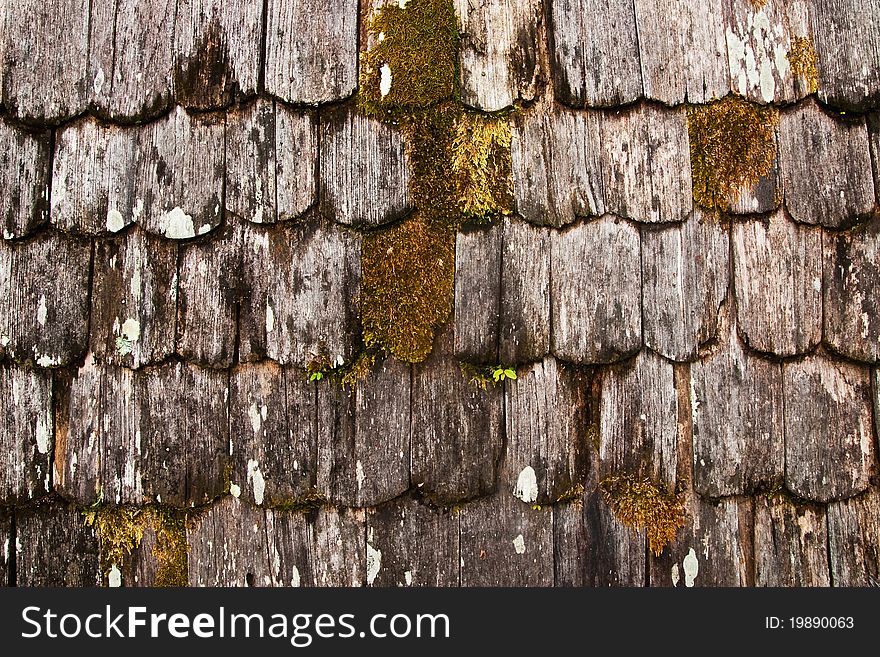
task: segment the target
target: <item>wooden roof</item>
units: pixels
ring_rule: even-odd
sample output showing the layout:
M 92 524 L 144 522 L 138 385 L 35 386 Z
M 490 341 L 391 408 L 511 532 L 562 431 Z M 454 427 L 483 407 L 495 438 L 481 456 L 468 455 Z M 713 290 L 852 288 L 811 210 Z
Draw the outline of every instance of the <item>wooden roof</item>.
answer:
M 0 544 L 0 579 L 21 585 L 151 584 L 166 581 L 169 544 L 185 542 L 184 578 L 190 585 L 558 585 L 853 586 L 880 581 L 880 498 L 876 420 L 880 404 L 880 2 L 848 0 L 454 0 L 460 28 L 460 99 L 467 111 L 510 111 L 513 213 L 456 233 L 453 308 L 425 360 L 411 363 L 383 356 L 354 388 L 310 378 L 316 353 L 345 364 L 362 354 L 361 253 L 366 241 L 414 213 L 410 162 L 402 130 L 358 110 L 359 55 L 377 40 L 366 27 L 384 0 L 151 0 L 0 2 L 0 86 Z M 706 202 L 695 119 L 717 107 L 723 136 L 730 99 L 766 118 L 769 166 Z M 652 549 L 651 528 L 628 522 L 601 482 L 647 484 L 682 506 L 681 525 L 660 551 Z M 474 386 L 460 364 L 516 370 L 516 377 Z M 400 0 L 404 13 L 430 0 Z

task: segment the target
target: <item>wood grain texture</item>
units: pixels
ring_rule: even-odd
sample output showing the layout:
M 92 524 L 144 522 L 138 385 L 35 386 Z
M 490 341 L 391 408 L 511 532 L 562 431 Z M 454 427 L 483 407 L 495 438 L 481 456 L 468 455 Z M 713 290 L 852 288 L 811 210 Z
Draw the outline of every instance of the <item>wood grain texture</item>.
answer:
M 138 184 L 138 152 L 140 139 L 146 128 L 129 127 L 125 128 L 102 124 L 91 118 L 84 118 L 66 125 L 56 133 L 51 186 L 51 222 L 63 230 L 91 234 L 116 233 L 140 219 L 144 208 L 144 190 Z
M 502 257 L 501 292 L 501 312 L 499 328 L 499 360 L 503 363 L 523 363 L 540 359 L 550 351 L 550 307 L 550 268 L 551 242 L 550 231 L 546 228 L 535 227 L 513 218 L 505 218 Z
M 802 505 L 798 506 L 783 498 L 770 498 L 758 495 L 755 499 L 755 585 L 761 587 L 827 587 L 831 586 L 828 558 L 828 532 L 825 509 L 818 506 Z
M 88 94 L 85 72 L 87 68 L 89 40 L 89 8 L 91 3 L 87 0 L 50 0 L 41 3 L 19 2 L 6 2 L 4 7 L 6 32 L 15 38 L 6 38 L 2 64 L 3 106 L 15 117 L 23 121 L 37 124 L 58 123 L 85 111 Z
M 138 197 L 144 197 L 141 225 L 150 232 L 171 239 L 186 239 L 209 232 L 218 226 L 222 219 L 222 195 L 225 163 L 224 142 L 225 121 L 222 116 L 194 116 L 178 107 L 167 116 L 146 126 L 139 145 L 138 170 Z
M 780 113 L 779 134 L 780 167 L 786 207 L 796 221 L 834 228 L 845 227 L 867 217 L 876 208 L 868 137 L 864 119 L 841 121 L 827 114 L 813 101 L 807 101 Z
M 717 336 L 719 310 L 726 300 L 729 278 L 729 235 L 719 216 L 696 210 L 682 225 L 656 230 L 643 229 L 641 233 L 641 251 L 643 327 L 645 345 L 666 357 L 678 361 L 689 361 L 697 359 L 699 347 Z
M 553 232 L 550 237 L 551 247 L 550 293 L 552 326 L 551 349 L 555 357 L 581 364 L 617 361 L 637 352 L 642 344 L 641 273 L 639 232 L 629 223 L 607 216 L 598 220 L 577 225 L 565 231 Z
M 16 513 L 16 585 L 24 587 L 92 587 L 100 584 L 98 538 L 94 529 L 86 525 L 82 513 L 79 509 L 55 501 L 24 509 Z
M 672 365 L 650 350 L 643 350 L 633 360 L 609 368 L 604 374 L 601 384 L 599 435 L 600 440 L 598 469 L 600 481 L 609 475 L 626 475 L 641 479 L 648 479 L 662 490 L 671 493 L 676 489 L 678 404 Z
M 166 112 L 172 103 L 174 52 L 174 35 L 177 13 L 177 0 L 114 0 L 103 3 L 90 3 L 92 14 L 89 24 L 89 62 L 86 82 L 90 99 L 90 105 L 98 115 L 120 122 L 139 122 L 152 120 Z
M 268 0 L 265 75 L 265 90 L 285 102 L 310 105 L 338 100 L 354 94 L 357 83 L 358 51 L 357 36 L 358 0 L 341 0 L 329 8 L 324 0 Z
M 54 231 L 43 231 L 26 242 L 0 243 L 0 340 L 7 356 L 19 362 L 45 367 L 66 366 L 83 355 L 88 341 L 88 320 L 89 268 L 91 249 L 89 244 Z
M 880 287 L 880 221 L 874 220 L 868 224 L 849 231 L 837 233 L 826 233 L 823 237 L 823 309 L 823 336 L 825 343 L 836 352 L 854 359 L 873 363 L 880 359 L 880 315 L 877 311 L 876 301 Z
M 321 115 L 320 160 L 320 194 L 322 214 L 340 223 L 357 226 L 373 226 L 391 222 L 407 214 L 411 208 L 409 198 L 409 172 L 402 138 L 398 130 L 360 113 L 351 104 L 323 111 Z
M 734 223 L 732 232 L 734 280 L 740 330 L 745 341 L 753 349 L 782 356 L 790 356 L 811 351 L 821 340 L 822 306 L 822 232 L 817 228 L 799 225 L 790 220 L 782 210 L 762 220 L 752 220 Z
M 230 3 L 219 0 L 177 0 L 173 49 L 174 71 L 172 88 L 176 101 L 186 107 L 203 110 L 225 107 L 238 98 L 254 95 L 258 89 L 261 61 L 261 41 L 264 33 L 263 16 L 263 3 L 259 0 Z
M 461 587 L 531 586 L 552 586 L 554 579 L 553 546 L 553 511 L 551 506 L 537 509 L 523 503 L 504 490 L 494 495 L 468 504 L 461 509 L 459 519 L 460 525 Z
M 784 431 L 782 373 L 781 365 L 758 357 L 742 347 L 735 325 L 731 325 L 715 353 L 691 365 L 690 399 L 693 425 L 693 488 L 701 495 L 713 498 L 731 495 L 751 494 L 759 487 L 781 484 L 784 474 Z
M 866 120 L 869 136 L 871 159 L 872 159 L 874 175 L 874 187 L 878 204 L 880 204 L 880 112 L 875 112 L 866 116 Z
M 227 115 L 225 199 L 227 211 L 251 222 L 270 224 L 280 220 L 298 218 L 316 202 L 317 123 L 315 113 L 292 110 L 281 104 L 258 98 L 254 103 Z
M 563 364 L 549 355 L 542 361 L 518 369 L 517 379 L 504 382 L 506 434 L 507 439 L 500 486 L 501 492 L 510 493 L 527 504 L 551 504 L 583 485 L 588 465 L 588 446 L 587 428 L 596 418 L 591 417 L 590 395 L 592 382 L 589 372 Z
M 498 363 L 498 336 L 500 312 L 502 306 L 501 289 L 503 237 L 505 229 L 503 224 L 497 222 L 488 227 L 470 231 L 459 231 L 456 237 L 454 288 L 454 350 L 456 357 L 463 361 L 490 365 Z
M 97 240 L 95 244 L 94 267 L 91 300 L 90 333 L 90 349 L 96 358 L 104 362 L 136 368 L 161 361 L 175 351 L 175 325 L 177 298 L 177 248 L 174 243 L 154 237 L 137 228 L 118 237 Z
M 335 362 L 340 358 L 348 361 L 354 354 L 360 334 L 358 311 L 352 300 L 357 299 L 360 287 L 360 262 L 361 236 L 327 222 L 310 221 L 302 224 L 280 226 L 269 234 L 269 255 L 258 275 L 265 281 L 266 296 L 263 312 L 267 356 L 283 364 L 295 364 L 303 368 L 323 354 Z
M 515 194 L 518 213 L 533 224 L 559 227 L 573 222 L 579 217 L 597 216 L 605 213 L 605 204 L 600 141 L 601 113 L 590 111 L 573 111 L 561 106 L 538 107 L 529 111 L 515 114 L 513 120 L 511 152 Z
M 316 390 L 299 371 L 282 368 L 270 361 L 246 364 L 232 370 L 230 377 L 230 451 L 232 464 L 230 482 L 247 503 L 266 506 L 292 504 L 306 496 L 317 483 Z
M 50 491 L 51 454 L 54 447 L 54 420 L 51 377 L 47 373 L 7 364 L 0 366 L 0 455 L 0 505 L 12 506 L 46 494 Z
M 451 504 L 485 495 L 495 490 L 497 466 L 503 443 L 503 394 L 501 389 L 492 386 L 482 389 L 468 382 L 451 353 L 453 334 L 447 326 L 436 338 L 433 352 L 426 360 L 413 366 L 411 432 L 412 449 L 411 483 L 429 498 L 443 504 Z
M 793 102 L 808 94 L 810 90 L 796 83 L 788 56 L 793 37 L 806 35 L 791 30 L 787 15 L 788 3 L 780 0 L 771 0 L 758 6 L 748 0 L 728 0 L 725 16 L 726 46 L 730 66 L 731 88 L 741 96 L 752 102 L 784 104 Z
M 739 190 L 733 192 L 728 199 L 728 213 L 735 215 L 743 215 L 768 213 L 777 210 L 782 202 L 782 191 L 778 152 L 777 148 L 770 171 L 748 187 L 748 184 Z
M 459 513 L 448 509 L 431 507 L 412 496 L 403 496 L 384 505 L 367 511 L 367 545 L 368 563 L 367 584 L 379 587 L 401 586 L 424 587 L 458 586 L 460 570 L 459 561 Z M 372 554 L 373 562 L 368 560 Z
M 747 497 L 728 497 L 717 502 L 703 501 L 698 496 L 690 495 L 686 504 L 687 525 L 680 529 L 676 538 L 659 557 L 649 554 L 650 586 L 701 587 L 745 587 L 754 586 L 755 580 L 754 571 L 753 540 L 754 512 L 752 499 Z
M 877 547 L 880 543 L 880 494 L 875 487 L 871 487 L 865 494 L 855 498 L 829 504 L 827 510 L 829 557 L 831 569 L 831 580 L 834 586 L 849 587 L 877 586 L 880 581 L 880 558 Z
M 552 38 L 550 44 L 556 98 L 562 103 L 576 107 L 595 106 L 617 106 L 636 100 L 643 91 L 634 3 L 630 0 L 556 0 L 550 4 L 549 16 Z
M 13 526 L 12 528 L 13 511 L 4 507 L 0 507 L 0 545 L 7 546 L 13 545 L 12 538 Z M 11 561 L 12 555 L 8 547 L 0 555 L 0 586 L 4 587 L 8 587 L 14 584 L 11 580 Z M 0 27 L 2 27 L 2 17 L 0 17 Z
M 497 111 L 513 105 L 518 99 L 531 100 L 537 90 L 539 25 L 543 14 L 540 0 L 504 0 L 500 2 L 487 0 L 454 0 L 461 38 L 459 51 L 462 101 L 467 105 L 488 112 Z
M 815 355 L 804 360 L 783 364 L 783 379 L 785 418 L 785 484 L 790 491 L 805 499 L 823 502 L 848 498 L 865 490 L 875 467 L 876 439 L 874 435 L 870 373 L 867 368 Z
M 318 384 L 317 401 L 318 489 L 333 503 L 346 506 L 370 507 L 392 499 L 409 489 L 410 435 L 410 367 L 391 357 L 376 364 L 368 377 L 347 389 L 330 382 Z
M 583 499 L 578 499 L 568 502 L 556 504 L 553 510 L 554 579 L 554 587 L 581 587 L 586 585 L 586 569 L 588 561 L 587 544 L 586 540 L 587 532 L 584 520 Z
M 875 65 L 880 59 L 880 7 L 875 3 L 862 3 L 855 0 L 816 0 L 814 6 L 813 23 L 818 61 L 819 84 L 819 97 L 823 102 L 846 109 L 862 110 L 880 105 L 880 68 Z
M 50 156 L 51 158 L 50 133 L 46 131 L 32 133 L 0 121 L 0 230 L 4 239 L 22 238 L 26 236 L 49 220 Z
M 366 539 L 366 517 L 363 509 L 341 509 L 330 506 L 325 506 L 317 511 L 312 526 L 312 549 L 314 580 L 314 586 L 357 587 L 365 585 L 368 568 L 368 559 L 365 551 Z
M 730 88 L 730 78 L 725 38 L 723 0 L 693 3 L 686 0 L 635 0 L 635 9 L 644 97 L 671 105 L 678 105 L 684 102 L 703 103 L 725 96 Z
M 647 223 L 681 222 L 692 212 L 693 205 L 690 152 L 685 108 L 672 110 L 659 108 L 648 104 L 640 104 L 633 108 L 604 113 L 601 136 L 606 211 L 624 217 Z

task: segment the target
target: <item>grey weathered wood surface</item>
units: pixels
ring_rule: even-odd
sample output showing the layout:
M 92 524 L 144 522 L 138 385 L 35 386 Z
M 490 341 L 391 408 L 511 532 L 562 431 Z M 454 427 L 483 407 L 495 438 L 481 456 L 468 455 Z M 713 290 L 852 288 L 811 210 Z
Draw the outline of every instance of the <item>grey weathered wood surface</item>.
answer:
M 876 465 L 876 447 L 873 438 L 873 425 L 870 371 L 864 367 L 814 354 L 805 360 L 783 364 L 783 380 L 785 419 L 785 439 L 786 487 L 800 497 L 821 502 L 844 499 L 864 491 L 869 486 L 869 477 Z
M 317 511 L 311 530 L 314 586 L 328 586 L 347 587 L 364 586 L 368 569 L 367 557 L 365 551 L 366 537 L 366 513 L 361 509 L 340 509 L 330 506 L 325 506 Z
M 92 234 L 107 232 L 116 233 L 140 219 L 143 213 L 145 189 L 138 185 L 137 164 L 139 141 L 145 128 L 124 128 L 102 124 L 89 117 L 67 124 L 56 133 L 51 186 L 51 222 L 61 229 Z
M 601 124 L 602 164 L 604 179 L 606 211 L 641 222 L 654 223 L 678 222 L 684 220 L 693 209 L 690 151 L 685 108 L 670 110 L 643 103 L 632 108 L 605 112 Z
M 6 38 L 2 64 L 3 106 L 20 120 L 36 123 L 57 123 L 79 114 L 85 110 L 88 94 L 85 72 L 87 68 L 89 39 L 89 9 L 91 3 L 87 0 L 50 0 L 46 2 L 4 2 L 5 30 L 15 38 Z
M 225 198 L 227 211 L 251 222 L 271 224 L 279 220 L 298 218 L 314 204 L 316 199 L 317 122 L 315 113 L 292 110 L 280 103 L 260 99 L 234 113 L 227 114 Z
M 161 361 L 174 352 L 177 297 L 177 247 L 173 242 L 154 237 L 136 227 L 119 237 L 100 239 L 95 242 L 94 267 L 91 295 L 90 348 L 95 357 L 102 361 L 136 368 Z
M 610 362 L 632 355 L 642 347 L 642 332 L 640 239 L 638 230 L 627 222 L 607 216 L 597 220 L 577 225 L 567 230 L 551 233 L 551 265 L 550 288 L 552 326 L 551 349 L 558 358 L 578 363 Z
M 727 296 L 729 273 L 729 233 L 720 216 L 695 210 L 689 219 L 681 225 L 655 230 L 645 229 L 641 230 L 641 251 L 643 327 L 645 345 L 668 358 L 679 361 L 697 359 L 700 346 L 716 337 L 719 311 Z
M 461 36 L 461 43 L 459 52 L 462 100 L 465 104 L 487 112 L 497 111 L 513 105 L 518 99 L 531 100 L 537 91 L 539 26 L 543 16 L 541 0 L 454 0 Z
M 875 65 L 880 58 L 880 7 L 875 3 L 862 3 L 855 0 L 815 0 L 813 27 L 818 58 L 819 88 L 819 97 L 824 102 L 847 109 L 864 109 L 877 106 L 880 101 L 880 67 Z
M 230 487 L 234 495 L 240 495 L 249 503 L 259 505 L 285 504 L 304 497 L 317 484 L 316 390 L 299 371 L 284 369 L 270 361 L 246 365 L 233 369 L 230 378 L 230 438 L 229 450 L 231 457 Z
M 676 486 L 677 464 L 677 440 L 678 402 L 674 382 L 673 365 L 647 348 L 631 360 L 608 369 L 602 377 L 599 428 L 599 480 L 610 474 L 634 476 L 638 479 L 649 479 L 662 490 L 673 492 Z
M 753 183 L 733 192 L 728 199 L 729 206 L 728 210 L 731 214 L 738 215 L 759 214 L 768 213 L 778 209 L 782 202 L 782 194 L 778 151 L 777 147 L 770 171 Z M 778 141 L 775 136 L 774 142 Z
M 432 507 L 408 495 L 368 511 L 366 516 L 367 530 L 367 584 L 380 587 L 397 586 L 429 587 L 448 586 L 458 586 L 460 573 L 459 556 L 459 522 L 460 512 L 448 509 Z
M 105 3 L 90 3 L 92 14 L 90 22 L 88 76 L 84 82 L 90 95 L 90 104 L 98 114 L 122 122 L 144 121 L 154 119 L 168 110 L 172 103 L 174 48 L 174 34 L 176 22 L 177 0 L 152 0 L 136 2 L 132 0 L 113 0 Z
M 460 231 L 456 237 L 455 273 L 454 280 L 454 353 L 461 361 L 491 365 L 498 363 L 498 336 L 501 302 L 502 251 L 505 227 L 501 222 L 495 222 L 490 226 L 468 231 Z
M 877 586 L 880 581 L 880 557 L 876 548 L 880 541 L 880 494 L 873 485 L 865 494 L 855 498 L 828 504 L 827 517 L 831 579 L 834 586 L 846 587 L 867 586 Z
M 563 107 L 550 105 L 537 107 L 528 113 L 514 115 L 511 150 L 513 179 L 518 213 L 531 223 L 558 227 L 574 222 L 577 218 L 604 214 L 605 209 L 600 142 L 601 113 L 572 111 Z
M 754 349 L 783 356 L 790 356 L 810 351 L 820 342 L 822 327 L 822 234 L 820 229 L 794 223 L 781 210 L 762 219 L 735 222 L 732 231 L 734 280 L 740 329 L 747 344 Z
M 753 519 L 754 513 L 752 499 L 747 497 L 727 497 L 716 503 L 705 501 L 695 495 L 689 495 L 686 505 L 686 526 L 680 529 L 675 539 L 658 558 L 650 553 L 650 586 L 707 587 L 743 587 L 754 586 L 753 539 Z
M 227 106 L 238 96 L 248 96 L 257 93 L 261 64 L 261 43 L 264 31 L 263 18 L 263 3 L 259 0 L 248 0 L 230 3 L 219 0 L 177 0 L 176 15 L 174 25 L 174 64 L 173 89 L 176 101 L 187 107 L 204 110 Z
M 65 236 L 55 231 L 44 231 L 26 242 L 0 243 L 0 340 L 7 356 L 19 362 L 33 363 L 41 367 L 56 367 L 69 365 L 83 354 L 87 345 L 90 245 L 70 236 Z M 62 269 L 56 265 L 62 262 L 66 264 Z
M 12 527 L 13 511 L 4 507 L 0 507 L 0 545 L 9 546 L 15 545 L 11 540 L 13 528 Z M 13 586 L 11 568 L 12 564 L 11 561 L 12 555 L 8 547 L 2 553 L 2 557 L 0 557 L 0 586 Z M 0 25 L 2 25 L 2 18 L 0 18 Z
M 312 585 L 314 581 L 314 564 L 311 555 L 311 526 L 308 521 L 308 517 L 300 513 L 274 511 L 266 511 L 266 530 L 270 540 L 269 549 L 271 584 L 275 586 L 295 587 Z
M 780 167 L 786 207 L 796 221 L 834 228 L 850 225 L 867 216 L 876 206 L 868 138 L 864 119 L 839 120 L 830 116 L 813 101 L 806 101 L 780 113 L 779 134 Z
M 558 362 L 551 355 L 541 361 L 519 368 L 516 379 L 504 381 L 506 434 L 504 461 L 499 489 L 503 494 L 511 494 L 528 504 L 551 504 L 584 483 L 588 462 L 588 447 L 587 426 L 597 418 L 591 417 L 591 373 Z
M 880 358 L 880 316 L 876 303 L 876 294 L 880 286 L 880 221 L 875 220 L 867 225 L 842 233 L 826 233 L 823 238 L 823 288 L 824 294 L 823 335 L 825 342 L 835 351 L 851 358 L 874 363 Z
M 410 175 L 402 139 L 399 130 L 357 112 L 355 106 L 346 105 L 321 112 L 320 161 L 320 189 L 321 211 L 325 216 L 343 224 L 359 226 L 379 225 L 399 219 L 411 209 L 408 188 Z
M 0 462 L 0 505 L 11 506 L 48 494 L 50 488 L 51 463 L 50 456 L 54 446 L 54 430 L 51 376 L 44 372 L 8 364 L 0 366 L 0 452 L 4 456 Z
M 723 0 L 693 3 L 686 0 L 636 0 L 634 4 L 644 91 L 644 97 L 675 106 L 686 101 L 693 103 L 707 102 L 725 96 L 731 87 L 725 33 Z
M 464 587 L 495 586 L 552 586 L 554 579 L 553 550 L 553 507 L 535 508 L 518 500 L 507 491 L 502 490 L 494 495 L 474 502 L 462 508 L 459 515 L 460 529 L 461 576 L 460 585 Z
M 693 488 L 700 495 L 714 498 L 730 495 L 752 494 L 758 487 L 781 483 L 784 475 L 784 433 L 782 371 L 779 364 L 754 355 L 741 345 L 736 326 L 731 325 L 715 353 L 691 365 L 690 399 L 693 425 Z
M 503 239 L 499 336 L 499 360 L 503 363 L 522 363 L 539 359 L 550 352 L 550 264 L 551 244 L 550 231 L 546 228 L 535 227 L 514 218 L 505 218 Z
M 16 585 L 27 587 L 91 587 L 99 584 L 99 553 L 98 538 L 94 529 L 85 524 L 82 512 L 78 509 L 59 502 L 54 502 L 24 509 L 16 513 Z
M 432 354 L 423 362 L 413 365 L 411 421 L 411 484 L 417 487 L 428 497 L 441 503 L 450 504 L 488 494 L 495 490 L 498 463 L 503 443 L 503 391 L 489 384 L 484 390 L 469 382 L 452 356 L 453 331 L 448 326 L 436 336 Z
M 138 196 L 143 195 L 144 201 L 142 224 L 148 231 L 173 239 L 184 239 L 207 233 L 219 225 L 222 218 L 222 196 L 225 161 L 224 142 L 225 120 L 221 117 L 191 115 L 178 107 L 165 118 L 148 125 L 141 137 L 138 173 Z
M 556 99 L 563 103 L 576 107 L 591 106 L 613 106 L 625 104 L 637 99 L 643 91 L 634 3 L 630 0 L 568 0 L 551 2 L 549 16 L 552 37 L 550 43 Z
M 50 133 L 46 131 L 32 133 L 0 121 L 0 203 L 0 230 L 4 239 L 24 237 L 49 220 L 50 155 Z
M 278 362 L 306 367 L 313 359 L 323 354 L 335 361 L 340 357 L 347 361 L 353 356 L 360 331 L 358 310 L 352 300 L 357 299 L 360 287 L 360 260 L 361 236 L 328 222 L 310 221 L 298 225 L 282 224 L 270 232 L 268 257 L 258 275 L 264 278 L 266 293 L 263 311 L 266 347 L 266 354 Z
M 555 587 L 579 587 L 585 585 L 587 564 L 593 559 L 587 553 L 586 533 L 586 525 L 584 521 L 583 499 L 577 499 L 572 501 L 556 504 L 553 510 L 554 581 Z
M 825 509 L 819 506 L 797 505 L 783 498 L 771 498 L 759 495 L 755 500 L 755 585 L 761 587 L 791 587 L 796 586 L 827 587 L 831 586 L 828 558 L 828 533 Z
M 866 120 L 869 136 L 869 143 L 872 162 L 876 162 L 880 161 L 880 112 L 875 112 L 866 116 Z M 874 187 L 878 202 L 880 205 L 880 167 L 874 166 Z
M 356 507 L 370 507 L 392 499 L 409 489 L 411 376 L 409 366 L 390 357 L 375 365 L 369 376 L 354 387 L 343 388 L 328 381 L 319 383 L 317 393 L 317 461 L 318 489 L 334 504 Z
M 265 86 L 268 92 L 286 102 L 298 104 L 314 104 L 342 99 L 355 92 L 358 74 L 358 36 L 357 32 L 358 0 L 342 0 L 329 8 L 324 0 L 269 0 L 267 7 Z

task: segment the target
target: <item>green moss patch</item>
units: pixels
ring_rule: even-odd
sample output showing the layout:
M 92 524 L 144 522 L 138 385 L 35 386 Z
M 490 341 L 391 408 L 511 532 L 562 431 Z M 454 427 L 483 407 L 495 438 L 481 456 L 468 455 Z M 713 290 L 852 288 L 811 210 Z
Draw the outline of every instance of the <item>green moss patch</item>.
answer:
M 316 487 L 312 487 L 304 494 L 297 498 L 272 504 L 270 508 L 276 511 L 280 511 L 302 513 L 308 513 L 318 509 L 327 503 L 327 499 Z
M 806 83 L 810 93 L 817 93 L 819 83 L 817 57 L 811 38 L 806 37 L 793 37 L 791 40 L 790 50 L 787 56 L 791 66 L 792 73 L 794 77 L 802 80 Z
M 735 194 L 751 186 L 771 171 L 776 158 L 775 130 L 778 123 L 778 112 L 775 108 L 760 106 L 736 96 L 729 96 L 721 100 L 707 105 L 688 107 L 688 118 L 694 201 L 704 208 L 727 211 L 730 200 Z
M 455 233 L 446 228 L 432 225 L 417 214 L 397 225 L 368 235 L 364 239 L 362 248 L 361 313 L 364 342 L 367 348 L 379 348 L 405 362 L 420 362 L 431 352 L 435 330 L 447 320 L 452 310 L 455 243 Z
M 673 540 L 677 532 L 685 523 L 684 500 L 682 495 L 670 495 L 663 492 L 648 480 L 641 480 L 629 475 L 617 475 L 605 478 L 598 484 L 605 502 L 620 521 L 627 526 L 637 530 L 645 529 L 649 547 L 656 556 L 660 555 L 667 544 Z

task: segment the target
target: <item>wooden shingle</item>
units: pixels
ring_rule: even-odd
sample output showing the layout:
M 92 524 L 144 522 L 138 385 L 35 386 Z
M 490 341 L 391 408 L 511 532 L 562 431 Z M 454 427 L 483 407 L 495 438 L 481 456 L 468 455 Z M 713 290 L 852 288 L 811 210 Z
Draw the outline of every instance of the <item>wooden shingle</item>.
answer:
M 32 133 L 0 121 L 0 181 L 0 230 L 4 240 L 24 237 L 49 220 L 50 152 L 50 133 L 46 131 Z
M 755 502 L 755 585 L 761 587 L 787 587 L 800 586 L 827 587 L 831 585 L 828 558 L 828 531 L 824 507 L 808 505 L 796 505 L 782 497 L 757 496 Z
M 877 547 L 880 542 L 880 495 L 874 486 L 858 497 L 829 504 L 827 514 L 829 557 L 831 572 L 831 580 L 834 586 L 846 587 L 875 586 L 880 582 L 880 558 Z
M 486 228 L 459 232 L 456 237 L 455 273 L 454 280 L 454 353 L 461 360 L 472 363 L 498 364 L 498 343 L 499 317 L 501 301 L 502 254 L 504 239 L 504 224 L 497 222 Z
M 95 587 L 100 583 L 98 537 L 94 528 L 86 525 L 82 512 L 78 509 L 59 502 L 53 502 L 25 509 L 16 514 L 16 585 L 24 587 Z

